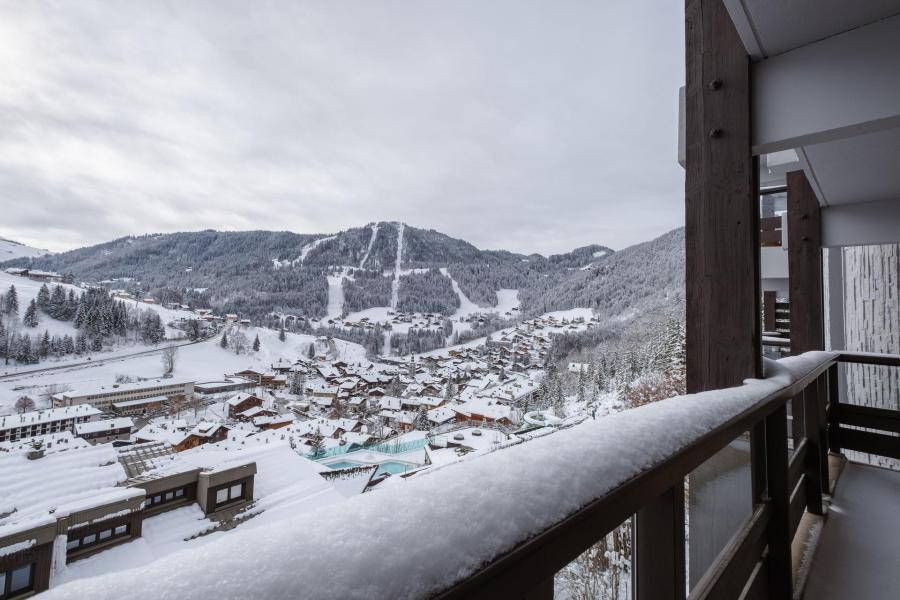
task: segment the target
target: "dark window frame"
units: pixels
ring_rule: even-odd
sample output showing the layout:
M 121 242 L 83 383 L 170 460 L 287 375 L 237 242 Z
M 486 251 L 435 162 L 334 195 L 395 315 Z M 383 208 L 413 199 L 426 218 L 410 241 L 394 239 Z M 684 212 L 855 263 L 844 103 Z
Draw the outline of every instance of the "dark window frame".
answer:
M 125 538 L 131 536 L 131 523 L 121 523 L 117 525 L 111 525 L 100 530 L 90 532 L 86 532 L 76 536 L 69 534 L 67 539 L 67 553 L 72 552 L 77 552 L 106 544 L 114 540 Z M 124 532 L 117 534 L 116 529 L 123 526 L 125 527 Z M 77 541 L 78 545 L 70 549 L 68 544 Z M 109 535 L 101 538 L 101 534 L 108 531 Z M 85 542 L 89 538 L 93 538 L 90 542 Z
M 12 599 L 33 591 L 35 586 L 35 579 L 36 563 L 32 562 L 3 571 L 4 578 L 2 588 L 0 588 L 0 600 Z M 20 570 L 25 567 L 29 568 L 28 582 L 26 586 L 13 592 L 12 589 L 12 574 Z
M 144 501 L 144 509 L 150 509 L 169 504 L 178 502 L 188 497 L 188 486 L 181 486 L 181 487 L 164 490 L 146 497 Z M 170 493 L 172 498 L 166 498 Z

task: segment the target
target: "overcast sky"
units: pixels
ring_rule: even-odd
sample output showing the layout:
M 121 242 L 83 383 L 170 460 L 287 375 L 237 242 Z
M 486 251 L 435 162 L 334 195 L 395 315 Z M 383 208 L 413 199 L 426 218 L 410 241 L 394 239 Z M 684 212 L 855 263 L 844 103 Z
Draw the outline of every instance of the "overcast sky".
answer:
M 208 229 L 331 232 L 380 220 L 399 220 L 466 239 L 479 247 L 549 253 L 597 242 L 618 249 L 656 236 L 683 223 L 683 172 L 676 162 L 677 90 L 683 81 L 683 3 L 649 0 L 298 1 L 58 2 L 0 0 L 0 236 L 56 251 L 102 242 L 128 234 Z

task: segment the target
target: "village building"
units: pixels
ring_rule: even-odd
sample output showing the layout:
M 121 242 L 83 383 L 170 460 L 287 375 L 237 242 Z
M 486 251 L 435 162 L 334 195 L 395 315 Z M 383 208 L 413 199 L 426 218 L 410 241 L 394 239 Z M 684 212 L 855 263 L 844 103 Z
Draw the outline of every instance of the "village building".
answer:
M 15 441 L 27 438 L 66 431 L 72 431 L 75 425 L 102 418 L 102 411 L 92 406 L 83 404 L 28 412 L 19 414 L 0 417 L 0 442 Z
M 230 398 L 225 402 L 228 412 L 228 418 L 234 420 L 241 419 L 241 413 L 255 407 L 262 407 L 264 401 L 255 395 L 245 393 L 241 393 Z
M 92 421 L 76 424 L 74 427 L 74 434 L 92 444 L 107 443 L 117 441 L 125 441 L 129 439 L 135 424 L 130 417 L 116 417 L 116 418 Z
M 53 407 L 73 406 L 79 404 L 91 404 L 100 409 L 107 409 L 117 402 L 149 398 L 157 396 L 165 396 L 171 399 L 187 400 L 193 397 L 194 382 L 188 380 L 160 379 L 128 383 L 103 385 L 92 387 L 85 387 L 79 390 L 62 392 L 52 395 Z

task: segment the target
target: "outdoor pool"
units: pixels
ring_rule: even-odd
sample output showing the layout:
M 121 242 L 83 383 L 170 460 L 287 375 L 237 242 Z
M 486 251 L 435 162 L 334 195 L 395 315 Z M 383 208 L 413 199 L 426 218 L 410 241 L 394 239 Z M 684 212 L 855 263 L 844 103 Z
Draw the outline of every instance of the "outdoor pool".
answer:
M 397 474 L 403 473 L 415 467 L 404 463 L 390 461 L 379 464 L 375 474 L 376 476 L 384 473 Z M 327 464 L 327 466 L 332 469 L 342 469 L 355 467 L 366 466 L 362 463 L 359 463 L 348 461 L 341 461 Z

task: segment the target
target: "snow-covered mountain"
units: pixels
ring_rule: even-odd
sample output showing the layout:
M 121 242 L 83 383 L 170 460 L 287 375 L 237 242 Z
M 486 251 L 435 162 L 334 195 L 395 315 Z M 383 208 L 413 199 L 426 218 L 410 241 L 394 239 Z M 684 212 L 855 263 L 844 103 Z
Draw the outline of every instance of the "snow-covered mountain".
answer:
M 0 237 L 0 262 L 20 258 L 28 258 L 37 257 L 49 254 L 49 250 L 34 248 L 18 242 Z
M 663 300 L 683 282 L 683 238 L 677 230 L 658 240 L 617 252 L 598 244 L 557 255 L 520 254 L 499 250 L 482 250 L 465 241 L 434 231 L 391 222 L 380 222 L 331 234 L 310 235 L 271 231 L 227 232 L 207 231 L 125 237 L 99 245 L 40 258 L 16 260 L 11 263 L 73 274 L 77 280 L 95 282 L 119 279 L 114 287 L 131 287 L 164 301 L 189 302 L 258 318 L 275 311 L 320 319 L 382 306 L 397 310 L 457 314 L 462 305 L 493 309 L 517 291 L 523 314 L 583 307 L 614 311 L 634 300 L 649 308 Z

